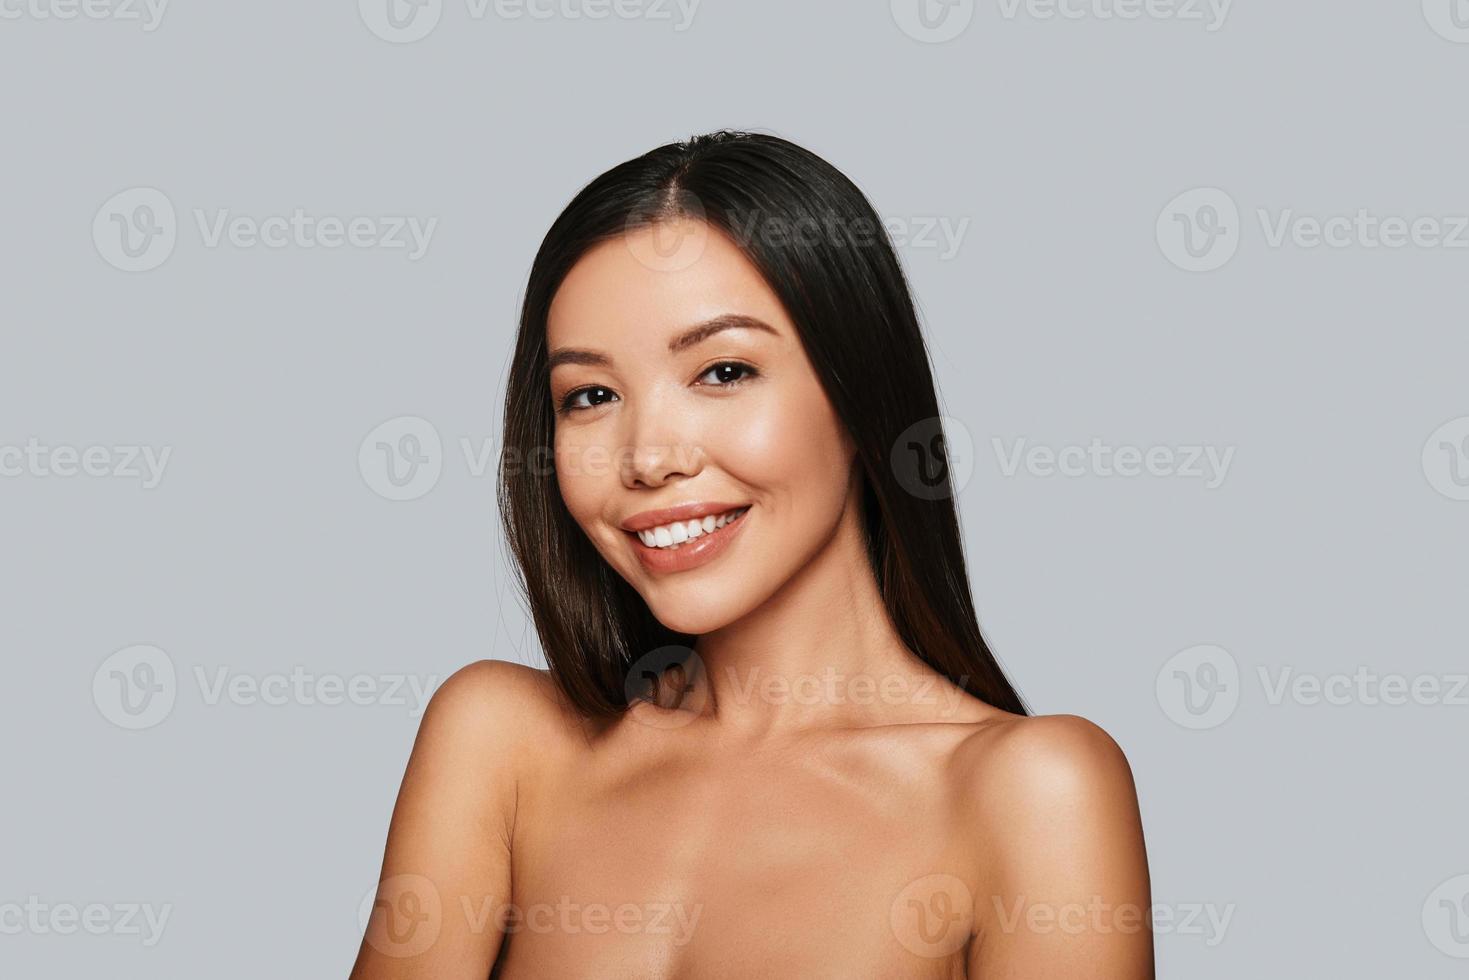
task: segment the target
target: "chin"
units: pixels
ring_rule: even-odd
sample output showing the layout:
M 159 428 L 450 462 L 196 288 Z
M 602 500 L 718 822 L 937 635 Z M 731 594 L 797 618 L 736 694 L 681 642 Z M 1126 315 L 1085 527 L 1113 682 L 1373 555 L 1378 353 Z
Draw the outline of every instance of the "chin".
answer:
M 701 635 L 715 631 L 739 619 L 746 611 L 742 604 L 695 595 L 687 597 L 679 595 L 677 590 L 663 590 L 662 594 L 643 596 L 655 618 L 664 626 L 677 632 L 690 635 Z

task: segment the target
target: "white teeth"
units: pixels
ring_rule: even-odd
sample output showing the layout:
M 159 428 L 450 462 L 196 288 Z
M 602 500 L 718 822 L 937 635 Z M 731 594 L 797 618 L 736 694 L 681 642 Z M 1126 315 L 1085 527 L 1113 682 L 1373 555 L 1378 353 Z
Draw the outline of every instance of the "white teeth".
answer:
M 648 547 L 669 548 L 712 532 L 728 523 L 749 508 L 740 508 L 721 515 L 708 515 L 698 519 L 674 523 L 636 532 L 640 540 Z

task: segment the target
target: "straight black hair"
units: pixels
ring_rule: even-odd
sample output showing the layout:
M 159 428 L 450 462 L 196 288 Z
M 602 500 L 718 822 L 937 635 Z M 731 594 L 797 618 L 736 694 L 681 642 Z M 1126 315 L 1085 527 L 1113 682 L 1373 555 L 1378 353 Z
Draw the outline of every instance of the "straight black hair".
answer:
M 552 465 L 536 465 L 554 446 L 554 416 L 547 364 L 547 316 L 553 297 L 573 264 L 594 246 L 636 228 L 675 218 L 698 218 L 733 239 L 783 303 L 831 403 L 857 447 L 868 558 L 888 612 L 901 639 L 914 653 L 966 691 L 994 706 L 1023 715 L 1026 708 L 981 636 L 970 591 L 930 362 L 907 283 L 881 221 L 861 191 L 833 165 L 790 141 L 770 135 L 724 130 L 661 146 L 616 166 L 586 185 L 553 222 L 537 253 L 529 276 L 507 386 L 497 502 L 551 675 L 575 707 L 590 718 L 616 715 L 630 704 L 629 673 L 641 658 L 668 647 L 692 647 L 694 639 L 661 625 L 635 590 L 600 556 L 564 505 Z M 923 461 L 917 474 L 904 461 L 911 450 Z

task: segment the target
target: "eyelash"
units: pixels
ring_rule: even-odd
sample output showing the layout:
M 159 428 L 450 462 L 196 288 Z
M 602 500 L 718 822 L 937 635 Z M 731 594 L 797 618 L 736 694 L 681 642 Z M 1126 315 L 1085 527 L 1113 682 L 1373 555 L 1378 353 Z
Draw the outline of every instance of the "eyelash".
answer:
M 735 367 L 743 373 L 741 377 L 730 381 L 716 383 L 714 387 L 726 389 L 737 387 L 760 374 L 758 370 L 751 365 L 739 361 L 725 360 L 711 365 L 698 377 L 702 377 L 722 367 Z M 563 415 L 600 406 L 588 405 L 578 406 L 572 404 L 573 400 L 586 393 L 597 391 L 608 391 L 605 385 L 591 385 L 578 388 L 566 393 L 557 409 L 557 414 Z

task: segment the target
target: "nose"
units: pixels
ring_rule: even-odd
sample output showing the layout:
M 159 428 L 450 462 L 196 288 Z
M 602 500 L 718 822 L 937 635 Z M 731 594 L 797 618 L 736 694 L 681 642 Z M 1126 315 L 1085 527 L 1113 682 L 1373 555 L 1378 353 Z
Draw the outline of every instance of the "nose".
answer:
M 622 416 L 627 428 L 622 450 L 619 454 L 623 484 L 630 489 L 657 487 L 676 480 L 694 476 L 702 469 L 704 452 L 692 435 L 686 417 L 678 409 L 646 401 L 642 405 L 623 412 Z

